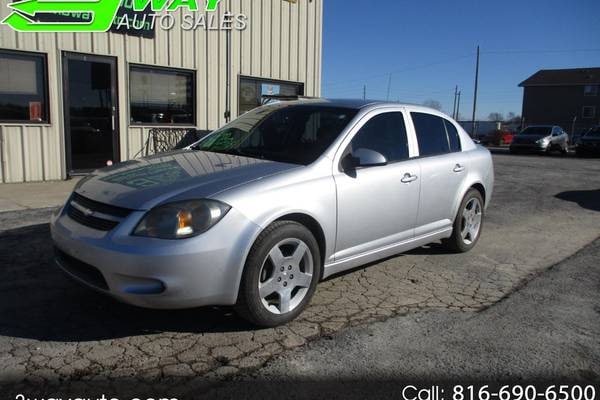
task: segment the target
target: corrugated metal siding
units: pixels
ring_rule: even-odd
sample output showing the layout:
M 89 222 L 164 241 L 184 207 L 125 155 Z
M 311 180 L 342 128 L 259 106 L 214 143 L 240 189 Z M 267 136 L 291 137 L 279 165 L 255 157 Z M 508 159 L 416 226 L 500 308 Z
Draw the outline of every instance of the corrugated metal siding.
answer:
M 226 62 L 225 45 L 226 35 L 225 31 L 183 30 L 178 27 L 185 13 L 181 9 L 176 14 L 176 27 L 168 32 L 156 27 L 156 38 L 149 39 L 113 33 L 62 33 L 52 34 L 18 33 L 4 25 L 0 26 L 0 49 L 10 49 L 45 53 L 48 61 L 49 103 L 50 124 L 0 124 L 0 183 L 64 179 L 67 175 L 63 131 L 62 78 L 61 53 L 67 51 L 117 57 L 118 94 L 121 160 L 133 158 L 142 148 L 151 126 L 129 126 L 128 87 L 128 63 L 134 63 L 190 69 L 196 72 L 196 90 L 197 126 L 201 129 L 215 129 L 224 123 L 226 90 L 225 73 Z M 243 31 L 231 31 L 231 113 L 235 119 L 238 111 L 238 75 L 302 82 L 305 86 L 305 95 L 319 97 L 321 88 L 322 0 L 299 0 L 295 3 L 284 0 L 222 0 L 219 6 L 218 19 L 227 8 L 235 14 L 244 12 L 248 17 L 248 27 Z M 7 0 L 0 0 L 0 20 L 8 15 Z

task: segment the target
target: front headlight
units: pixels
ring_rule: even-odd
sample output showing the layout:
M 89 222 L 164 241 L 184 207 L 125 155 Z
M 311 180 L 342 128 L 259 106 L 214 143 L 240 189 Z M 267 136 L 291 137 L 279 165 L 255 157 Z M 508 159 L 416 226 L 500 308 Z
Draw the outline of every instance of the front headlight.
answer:
M 541 145 L 545 145 L 549 143 L 550 139 L 549 137 L 545 137 L 545 138 L 540 139 L 536 141 L 536 143 Z
M 231 207 L 219 201 L 218 200 L 194 200 L 171 203 L 157 207 L 149 211 L 143 218 L 134 231 L 133 235 L 165 239 L 183 239 L 198 235 L 208 230 L 223 218 L 227 213 Z

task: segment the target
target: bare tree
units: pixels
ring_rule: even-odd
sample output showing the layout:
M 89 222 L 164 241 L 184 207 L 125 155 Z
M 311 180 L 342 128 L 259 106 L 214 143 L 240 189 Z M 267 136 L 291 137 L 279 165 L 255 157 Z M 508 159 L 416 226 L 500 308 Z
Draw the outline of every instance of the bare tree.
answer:
M 497 112 L 493 112 L 488 115 L 488 120 L 491 121 L 504 121 L 504 117 L 502 113 Z
M 431 99 L 429 99 L 424 102 L 423 103 L 424 106 L 440 111 L 442 110 L 442 105 L 439 101 Z
M 507 115 L 506 120 L 506 122 L 513 123 L 515 122 L 518 123 L 521 121 L 521 116 L 513 112 L 509 112 Z

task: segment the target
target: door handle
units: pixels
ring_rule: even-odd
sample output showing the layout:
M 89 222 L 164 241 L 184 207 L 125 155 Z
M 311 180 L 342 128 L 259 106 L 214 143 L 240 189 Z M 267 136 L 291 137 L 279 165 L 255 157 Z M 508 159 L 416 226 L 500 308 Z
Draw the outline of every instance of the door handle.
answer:
M 453 170 L 453 171 L 457 173 L 461 172 L 465 170 L 465 167 L 460 164 L 456 164 Z
M 401 180 L 402 183 L 410 183 L 418 179 L 419 178 L 415 175 L 411 175 L 410 173 L 406 173 Z

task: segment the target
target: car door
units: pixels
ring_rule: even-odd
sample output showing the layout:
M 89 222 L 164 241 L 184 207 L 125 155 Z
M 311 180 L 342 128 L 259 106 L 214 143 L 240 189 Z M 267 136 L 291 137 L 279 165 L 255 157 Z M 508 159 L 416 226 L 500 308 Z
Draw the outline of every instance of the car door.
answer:
M 556 146 L 564 150 L 568 150 L 568 135 L 561 127 L 557 127 L 557 132 L 559 140 L 559 146 Z
M 343 259 L 374 251 L 385 246 L 412 238 L 417 214 L 419 194 L 419 160 L 409 160 L 414 144 L 410 146 L 407 134 L 405 116 L 401 110 L 394 111 L 375 112 L 363 118 L 355 130 L 356 134 L 351 136 L 342 144 L 340 162 L 334 168 L 334 177 L 337 193 L 337 227 L 336 250 L 334 256 L 336 262 Z M 383 155 L 388 160 L 386 165 L 344 170 L 341 165 L 344 157 L 359 149 L 373 150 Z
M 418 145 L 421 175 L 420 202 L 415 231 L 415 236 L 420 236 L 446 228 L 452 225 L 455 215 L 455 208 L 461 187 L 469 168 L 468 156 L 461 151 L 460 138 L 456 126 L 450 121 L 440 116 L 424 112 L 410 112 L 411 120 Z
M 552 149 L 556 149 L 561 148 L 563 147 L 562 143 L 561 130 L 559 127 L 555 126 L 552 129 L 550 139 L 550 146 Z

